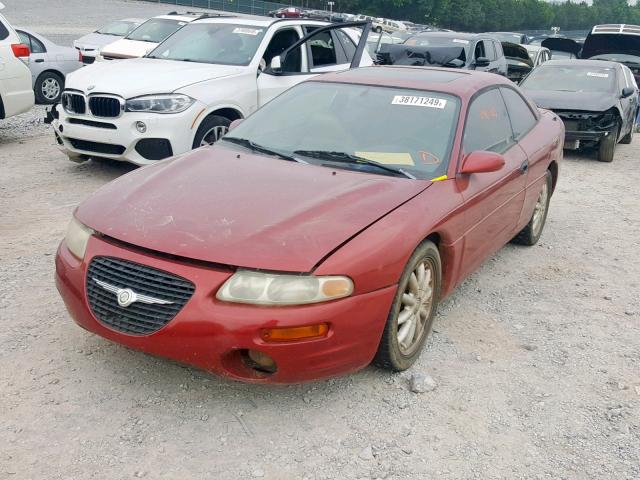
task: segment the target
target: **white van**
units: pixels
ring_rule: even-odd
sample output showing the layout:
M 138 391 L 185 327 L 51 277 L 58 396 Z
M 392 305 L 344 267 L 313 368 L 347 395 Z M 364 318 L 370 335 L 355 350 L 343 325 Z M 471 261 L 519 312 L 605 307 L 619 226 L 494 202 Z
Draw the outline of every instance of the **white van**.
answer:
M 31 78 L 31 72 L 27 66 L 21 59 L 28 59 L 30 53 L 29 46 L 22 44 L 19 36 L 3 15 L 0 14 L 0 119 L 4 119 L 30 110 L 33 106 L 35 101 Z M 0 10 L 4 9 L 4 4 L 0 3 Z

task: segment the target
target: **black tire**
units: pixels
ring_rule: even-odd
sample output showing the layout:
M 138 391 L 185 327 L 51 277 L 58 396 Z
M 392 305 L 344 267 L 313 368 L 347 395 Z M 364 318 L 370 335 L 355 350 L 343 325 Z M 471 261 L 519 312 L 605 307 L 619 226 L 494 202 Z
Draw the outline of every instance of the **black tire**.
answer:
M 206 136 L 210 135 L 212 130 L 218 128 L 223 136 L 227 132 L 231 122 L 228 118 L 217 115 L 210 115 L 203 120 L 198 129 L 194 138 L 192 148 L 198 148 L 202 146 L 203 141 Z M 219 133 L 215 142 L 221 138 Z
M 633 138 L 635 131 L 635 120 L 637 116 L 638 115 L 634 116 L 634 120 L 631 125 L 629 133 L 623 137 L 620 141 L 621 144 L 631 144 L 633 140 Z
M 393 371 L 403 371 L 411 367 L 422 352 L 424 344 L 430 333 L 437 308 L 440 295 L 442 272 L 442 267 L 439 252 L 435 244 L 430 241 L 424 241 L 414 252 L 408 262 L 400 279 L 397 292 L 391 307 L 378 349 L 374 358 L 373 363 L 379 367 Z M 423 262 L 428 262 L 433 271 L 432 284 L 432 299 L 429 311 L 418 338 L 414 342 L 410 353 L 406 354 L 401 351 L 398 339 L 398 320 L 401 309 L 403 296 L 409 284 L 410 277 L 416 268 Z
M 381 26 L 376 26 L 378 27 L 374 27 L 373 31 L 376 33 L 381 34 L 383 30 Z
M 59 102 L 64 86 L 64 78 L 58 73 L 47 71 L 49 72 L 43 72 L 37 79 L 34 87 L 34 91 L 37 103 L 42 104 L 53 104 Z
M 527 225 L 513 238 L 511 242 L 517 244 L 529 246 L 535 245 L 539 240 L 544 229 L 548 213 L 552 190 L 552 185 L 553 181 L 551 171 L 546 172 L 545 182 L 537 200 L 536 207 Z M 546 199 L 544 203 L 544 210 L 542 213 L 542 217 L 538 219 L 539 223 L 536 220 L 536 213 L 539 212 L 538 207 L 543 190 L 546 186 Z
M 613 161 L 615 153 L 615 151 L 619 129 L 619 126 L 616 126 L 609 134 L 601 139 L 598 148 L 598 155 L 597 157 L 598 161 L 603 162 L 609 163 Z

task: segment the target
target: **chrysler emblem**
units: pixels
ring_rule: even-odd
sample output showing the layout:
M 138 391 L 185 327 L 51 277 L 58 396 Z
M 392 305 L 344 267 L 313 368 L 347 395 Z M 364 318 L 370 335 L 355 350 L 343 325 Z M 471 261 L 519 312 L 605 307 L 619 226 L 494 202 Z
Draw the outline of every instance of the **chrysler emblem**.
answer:
M 102 281 L 92 276 L 94 282 L 105 290 L 115 294 L 119 306 L 125 308 L 136 302 L 148 304 L 155 304 L 164 305 L 173 304 L 174 302 L 160 299 L 136 293 L 131 288 L 121 288 Z

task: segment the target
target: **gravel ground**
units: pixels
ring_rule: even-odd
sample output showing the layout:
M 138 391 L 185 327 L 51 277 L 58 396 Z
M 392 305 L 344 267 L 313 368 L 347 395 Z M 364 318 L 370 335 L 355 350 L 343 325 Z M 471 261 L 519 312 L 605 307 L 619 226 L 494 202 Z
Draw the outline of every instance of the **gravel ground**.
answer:
M 0 257 L 0 315 L 3 327 L 0 336 L 0 478 L 33 479 L 195 478 L 340 479 L 639 479 L 640 475 L 640 294 L 640 212 L 637 198 L 639 142 L 620 148 L 613 164 L 600 164 L 591 157 L 567 157 L 541 244 L 531 248 L 506 246 L 442 305 L 428 347 L 411 371 L 394 375 L 371 367 L 356 374 L 312 384 L 283 387 L 251 386 L 227 381 L 190 368 L 123 348 L 82 330 L 70 320 L 53 284 L 53 255 L 75 205 L 102 184 L 130 170 L 129 166 L 107 162 L 71 163 L 55 149 L 51 134 L 12 142 L 0 136 L 0 194 L 2 201 Z M 437 387 L 424 393 L 412 393 L 409 380 L 413 374 L 430 375 Z

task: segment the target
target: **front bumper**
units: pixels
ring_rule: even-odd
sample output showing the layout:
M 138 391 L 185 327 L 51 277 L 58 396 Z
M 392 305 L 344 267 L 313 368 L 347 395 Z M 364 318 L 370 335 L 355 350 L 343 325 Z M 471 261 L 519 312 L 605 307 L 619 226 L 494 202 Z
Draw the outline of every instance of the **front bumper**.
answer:
M 396 286 L 327 303 L 295 307 L 269 308 L 221 302 L 215 298 L 216 290 L 233 274 L 230 269 L 216 268 L 179 260 L 168 259 L 125 247 L 102 238 L 92 237 L 88 244 L 84 261 L 79 261 L 71 254 L 64 243 L 60 245 L 56 258 L 56 284 L 70 314 L 80 326 L 105 338 L 132 348 L 185 363 L 224 376 L 247 382 L 264 383 L 291 383 L 315 380 L 355 371 L 368 365 L 376 352 L 395 292 Z M 179 313 L 160 330 L 144 336 L 124 334 L 107 327 L 96 318 L 89 307 L 86 291 L 86 273 L 91 260 L 94 256 L 110 256 L 149 266 L 186 278 L 195 284 L 195 292 Z M 265 343 L 258 334 L 262 328 L 302 326 L 326 322 L 330 324 L 329 334 L 325 338 L 287 343 Z M 246 365 L 239 352 L 253 350 L 267 354 L 275 360 L 278 370 L 271 375 L 260 374 Z
M 121 116 L 116 118 L 93 117 L 89 112 L 83 115 L 68 114 L 61 106 L 57 106 L 57 118 L 53 118 L 51 123 L 53 127 L 59 149 L 71 158 L 80 158 L 101 157 L 143 165 L 155 163 L 160 159 L 153 155 L 149 156 L 148 150 L 140 147 L 139 142 L 146 139 L 164 140 L 170 147 L 170 156 L 184 153 L 192 149 L 193 139 L 195 135 L 196 121 L 206 106 L 197 102 L 184 112 L 173 114 L 162 114 L 123 112 Z M 143 122 L 147 130 L 142 134 L 136 127 L 137 122 Z
M 557 111 L 554 112 L 562 119 L 565 126 L 565 149 L 579 148 L 582 143 L 591 144 L 595 144 L 601 141 L 605 137 L 612 134 L 615 124 L 616 118 L 613 114 L 606 112 Z

